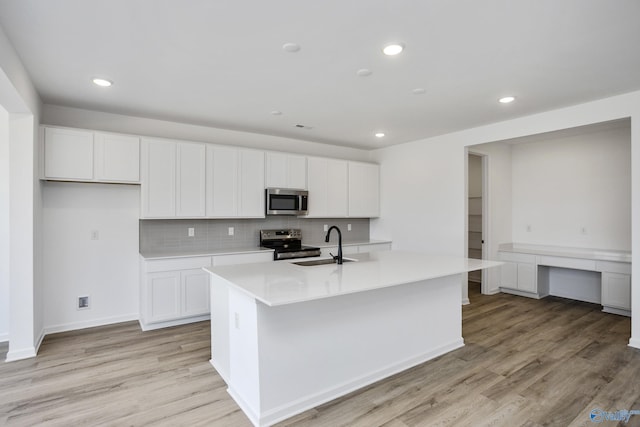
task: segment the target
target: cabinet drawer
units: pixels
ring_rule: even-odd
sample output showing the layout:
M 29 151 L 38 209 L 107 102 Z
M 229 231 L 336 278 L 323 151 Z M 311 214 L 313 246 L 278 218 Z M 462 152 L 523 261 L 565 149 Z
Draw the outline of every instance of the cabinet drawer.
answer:
M 535 263 L 536 259 L 535 255 L 507 252 L 498 252 L 498 257 L 500 261 L 514 262 L 521 263 Z
M 593 260 L 582 259 L 572 258 L 554 257 L 546 256 L 539 256 L 537 260 L 538 264 L 540 265 L 582 270 L 596 271 L 596 262 Z
M 631 275 L 631 264 L 629 263 L 612 262 L 606 261 L 596 261 L 596 271 L 617 273 Z
M 171 271 L 180 270 L 197 269 L 205 267 L 210 267 L 212 264 L 211 257 L 207 256 L 201 257 L 191 257 L 144 261 L 144 272 L 152 272 Z

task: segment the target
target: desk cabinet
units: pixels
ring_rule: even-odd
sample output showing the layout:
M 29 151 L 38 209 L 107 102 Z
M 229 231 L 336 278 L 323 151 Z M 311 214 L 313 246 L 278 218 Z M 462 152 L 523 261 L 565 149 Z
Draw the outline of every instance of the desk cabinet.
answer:
M 524 293 L 537 298 L 542 297 L 538 291 L 537 269 L 535 256 L 529 255 L 503 252 L 499 252 L 498 255 L 499 260 L 505 262 L 500 268 L 500 287 L 516 291 L 519 295 Z
M 631 276 L 626 274 L 606 272 L 602 272 L 602 304 L 605 308 L 605 311 L 614 311 L 612 310 L 607 310 L 607 308 L 611 308 L 625 310 L 631 310 Z

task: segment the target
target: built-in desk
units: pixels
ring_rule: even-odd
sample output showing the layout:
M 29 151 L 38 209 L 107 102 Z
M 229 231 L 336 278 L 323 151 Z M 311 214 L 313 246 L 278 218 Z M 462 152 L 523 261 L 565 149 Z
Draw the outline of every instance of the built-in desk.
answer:
M 631 253 L 622 251 L 518 244 L 512 243 L 500 245 L 498 252 L 498 259 L 505 263 L 501 266 L 500 281 L 500 291 L 533 298 L 543 298 L 549 295 L 551 287 L 549 269 L 558 268 L 593 272 L 599 273 L 600 281 L 600 290 L 599 295 L 585 300 L 602 304 L 604 312 L 630 316 L 631 312 Z

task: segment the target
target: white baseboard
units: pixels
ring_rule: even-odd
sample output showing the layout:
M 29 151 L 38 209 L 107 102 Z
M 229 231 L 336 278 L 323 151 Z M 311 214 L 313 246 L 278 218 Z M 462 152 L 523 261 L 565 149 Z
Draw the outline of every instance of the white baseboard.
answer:
M 118 323 L 138 320 L 139 316 L 138 312 L 133 314 L 95 319 L 87 321 L 62 324 L 45 327 L 44 332 L 45 335 L 55 333 L 82 329 L 113 324 Z
M 16 350 L 11 350 L 7 353 L 5 361 L 9 362 L 26 359 L 35 357 L 37 355 L 35 346 Z
M 338 385 L 329 389 L 322 390 L 312 395 L 308 395 L 260 414 L 243 400 L 230 386 L 227 391 L 240 407 L 255 426 L 267 427 L 322 404 L 330 401 L 371 384 L 459 348 L 464 346 L 464 340 L 460 339 L 423 354 L 404 360 Z
M 639 349 L 640 349 L 640 338 L 636 338 L 632 337 L 629 341 L 629 346 L 632 347 Z
M 208 320 L 210 320 L 210 315 L 205 315 L 201 316 L 193 317 L 182 319 L 174 320 L 155 323 L 144 323 L 141 318 L 139 321 L 142 330 L 146 331 L 164 328 L 186 324 Z
M 9 341 L 9 334 L 7 333 L 0 333 L 0 343 Z
M 468 298 L 464 298 L 463 300 L 462 298 L 462 305 L 468 305 L 470 304 L 470 300 Z
M 487 295 L 494 295 L 500 293 L 500 289 L 499 288 L 495 288 L 493 289 L 489 289 L 486 294 Z

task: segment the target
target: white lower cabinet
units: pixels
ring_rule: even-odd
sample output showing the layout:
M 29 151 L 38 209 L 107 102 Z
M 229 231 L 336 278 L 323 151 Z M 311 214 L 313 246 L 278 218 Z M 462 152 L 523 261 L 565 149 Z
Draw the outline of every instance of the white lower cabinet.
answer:
M 273 261 L 273 251 L 266 250 L 259 252 L 239 253 L 208 256 L 168 258 L 147 260 L 141 257 L 140 264 L 141 281 L 140 286 L 140 323 L 143 330 L 150 330 L 210 319 L 210 274 L 202 270 L 203 267 L 264 262 Z
M 602 272 L 601 292 L 602 304 L 605 308 L 610 307 L 616 309 L 627 310 L 631 310 L 631 276 L 627 274 L 607 272 Z
M 203 257 L 192 257 L 155 260 L 141 260 L 141 310 L 140 323 L 143 330 L 148 330 L 205 320 L 209 318 L 209 274 L 202 270 L 203 267 L 208 267 L 212 264 L 210 255 Z
M 511 291 L 518 294 L 524 293 L 528 294 L 532 294 L 531 296 L 539 297 L 537 281 L 537 267 L 535 257 L 531 255 L 499 252 L 497 258 L 505 263 L 500 266 L 500 288 L 507 292 Z

